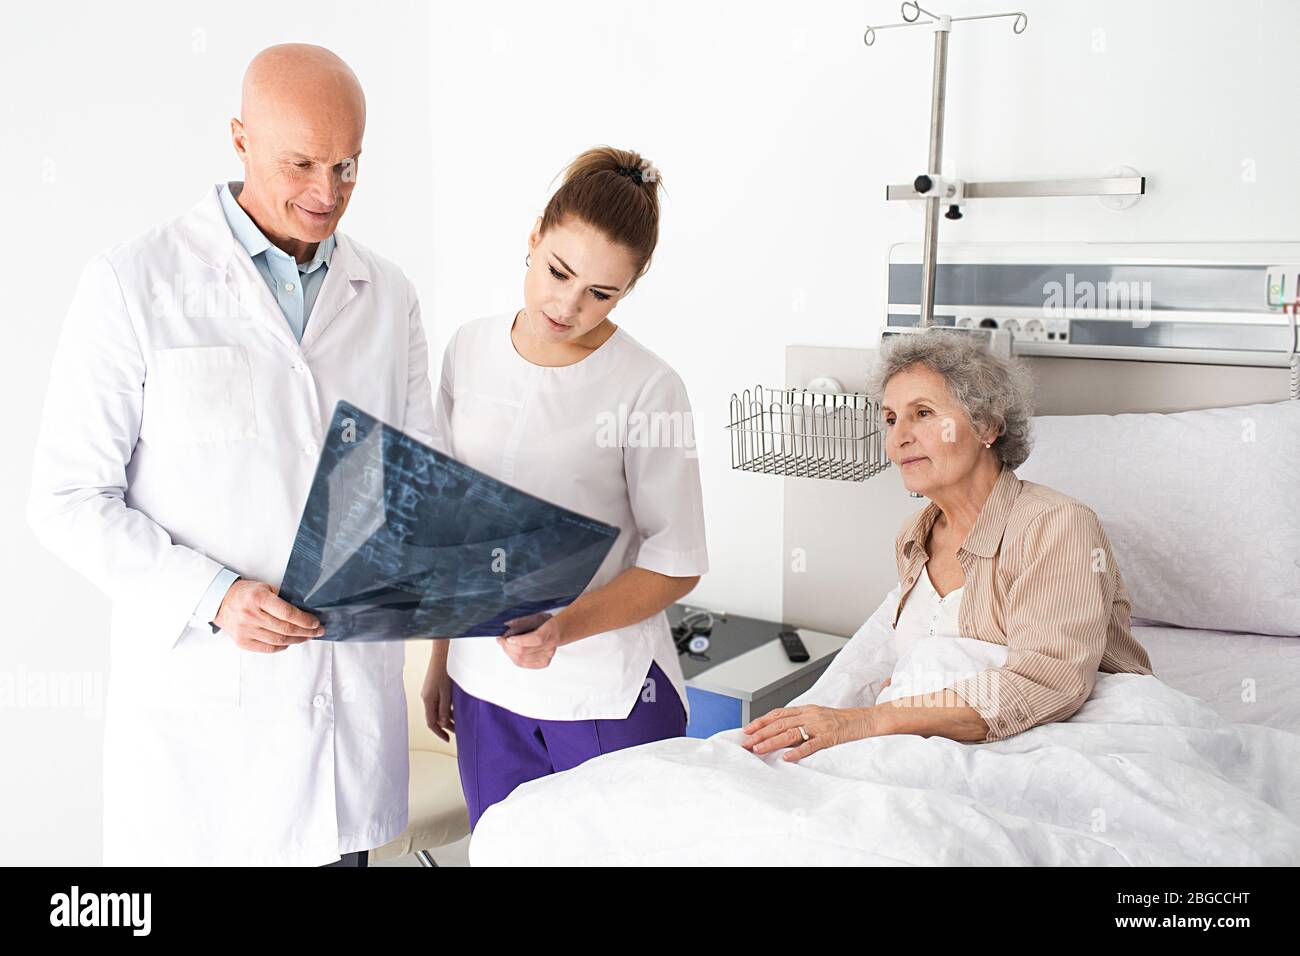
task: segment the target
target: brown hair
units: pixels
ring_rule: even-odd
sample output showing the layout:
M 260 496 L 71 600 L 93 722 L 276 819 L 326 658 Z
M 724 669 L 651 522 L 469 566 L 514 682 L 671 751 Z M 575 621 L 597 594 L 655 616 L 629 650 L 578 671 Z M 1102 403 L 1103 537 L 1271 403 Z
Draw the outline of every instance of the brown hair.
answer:
M 660 183 L 657 171 L 637 152 L 600 145 L 587 150 L 574 159 L 563 172 L 564 182 L 550 199 L 544 211 L 539 235 L 572 217 L 600 231 L 612 242 L 627 247 L 633 254 L 637 267 L 626 293 L 647 270 L 658 241 L 659 207 L 658 190 Z

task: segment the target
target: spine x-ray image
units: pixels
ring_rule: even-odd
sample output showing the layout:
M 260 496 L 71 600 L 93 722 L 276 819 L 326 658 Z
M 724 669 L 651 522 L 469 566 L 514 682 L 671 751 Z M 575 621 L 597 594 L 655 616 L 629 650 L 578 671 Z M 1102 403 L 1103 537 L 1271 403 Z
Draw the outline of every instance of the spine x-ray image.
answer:
M 618 529 L 522 492 L 421 443 L 346 402 L 337 404 L 280 589 L 280 597 L 317 615 L 326 629 L 322 640 L 389 640 L 423 637 L 503 636 L 510 620 L 566 606 L 585 589 L 614 543 Z

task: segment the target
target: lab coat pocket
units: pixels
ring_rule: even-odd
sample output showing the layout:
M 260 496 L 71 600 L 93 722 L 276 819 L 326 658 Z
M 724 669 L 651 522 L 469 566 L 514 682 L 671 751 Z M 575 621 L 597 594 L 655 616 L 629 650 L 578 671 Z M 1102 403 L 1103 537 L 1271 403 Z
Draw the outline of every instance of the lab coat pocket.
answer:
M 154 351 L 146 383 L 145 419 L 152 435 L 158 439 L 181 442 L 214 442 L 253 439 L 258 434 L 249 361 L 243 346 L 206 346 L 160 349 Z
M 213 633 L 205 626 L 189 627 L 169 653 L 168 667 L 190 704 L 201 705 L 205 703 L 235 704 L 240 698 L 240 651 L 225 634 Z
M 174 645 L 166 648 L 142 647 L 129 643 L 115 649 L 112 667 L 114 693 L 130 707 L 185 712 L 208 709 L 220 705 L 233 706 L 239 702 L 240 688 L 239 651 L 226 635 L 212 632 L 207 626 L 198 627 L 190 626 L 185 629 Z

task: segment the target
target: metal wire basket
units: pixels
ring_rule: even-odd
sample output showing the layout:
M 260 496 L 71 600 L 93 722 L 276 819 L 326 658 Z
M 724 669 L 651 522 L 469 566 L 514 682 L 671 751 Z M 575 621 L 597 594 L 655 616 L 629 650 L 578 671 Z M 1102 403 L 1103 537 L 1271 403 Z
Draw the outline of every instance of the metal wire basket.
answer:
M 859 393 L 835 393 L 796 389 L 776 389 L 757 386 L 730 397 L 730 422 L 732 469 L 777 475 L 863 482 L 888 467 L 878 403 Z

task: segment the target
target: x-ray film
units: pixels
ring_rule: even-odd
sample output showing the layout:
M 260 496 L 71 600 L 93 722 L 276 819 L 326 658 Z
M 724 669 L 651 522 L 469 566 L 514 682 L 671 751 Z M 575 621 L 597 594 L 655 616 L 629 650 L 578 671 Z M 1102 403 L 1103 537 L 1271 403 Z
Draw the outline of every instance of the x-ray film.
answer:
M 326 631 L 321 640 L 375 641 L 427 637 L 503 636 L 510 620 L 566 606 L 587 587 L 616 539 L 619 529 L 529 495 L 425 445 L 346 402 L 337 403 L 279 593 L 283 599 L 318 616 Z

